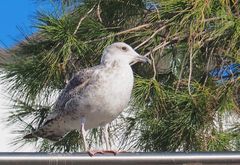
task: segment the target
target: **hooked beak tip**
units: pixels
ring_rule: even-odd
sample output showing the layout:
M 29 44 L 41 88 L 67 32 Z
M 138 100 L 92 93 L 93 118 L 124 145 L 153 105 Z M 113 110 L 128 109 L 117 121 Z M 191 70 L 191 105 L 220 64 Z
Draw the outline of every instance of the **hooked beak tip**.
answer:
M 141 56 L 139 55 L 136 60 L 138 62 L 148 63 L 151 64 L 151 60 L 148 58 L 144 56 Z

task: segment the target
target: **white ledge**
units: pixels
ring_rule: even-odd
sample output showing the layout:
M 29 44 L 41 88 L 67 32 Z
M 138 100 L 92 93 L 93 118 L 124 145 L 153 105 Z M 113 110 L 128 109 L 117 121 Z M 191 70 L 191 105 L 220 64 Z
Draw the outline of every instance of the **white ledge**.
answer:
M 162 164 L 169 165 L 240 165 L 240 152 L 195 152 L 189 153 L 175 152 L 171 152 L 147 153 L 143 152 L 135 153 L 121 153 L 115 156 L 111 154 L 98 155 L 91 157 L 86 153 L 74 153 L 70 154 L 56 153 L 32 153 L 16 152 L 10 153 L 0 153 L 0 165 L 43 165 L 41 164 L 48 165 L 69 165 L 116 165 L 164 165 Z

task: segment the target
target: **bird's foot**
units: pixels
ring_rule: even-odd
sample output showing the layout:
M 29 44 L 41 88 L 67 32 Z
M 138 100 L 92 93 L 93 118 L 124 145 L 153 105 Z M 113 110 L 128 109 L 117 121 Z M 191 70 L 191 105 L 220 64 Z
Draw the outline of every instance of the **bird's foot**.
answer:
M 119 154 L 117 153 L 123 153 L 127 151 L 123 151 L 109 150 L 90 150 L 92 151 L 88 151 L 89 156 L 91 156 L 91 157 L 96 155 L 97 154 L 110 154 L 108 153 L 115 155 Z

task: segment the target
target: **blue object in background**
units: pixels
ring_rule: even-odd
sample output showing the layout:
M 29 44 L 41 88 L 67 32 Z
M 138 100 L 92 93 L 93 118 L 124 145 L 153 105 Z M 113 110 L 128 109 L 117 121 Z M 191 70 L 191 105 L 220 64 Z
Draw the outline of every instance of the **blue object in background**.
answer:
M 32 0 L 3 0 L 1 1 L 0 10 L 0 18 L 1 22 L 0 31 L 0 48 L 8 48 L 13 46 L 20 41 L 26 37 L 23 35 L 30 35 L 36 32 L 36 28 L 33 27 L 35 21 L 34 18 L 36 11 L 40 10 L 41 11 L 51 11 L 55 10 L 51 3 L 37 3 L 36 1 Z
M 210 77 L 211 77 L 218 83 L 216 84 L 221 84 L 225 82 L 230 80 L 237 79 L 239 76 L 240 78 L 240 64 L 229 64 L 231 65 L 227 65 L 220 67 L 222 68 L 216 68 L 210 71 L 209 73 Z
M 146 2 L 145 5 L 147 10 L 152 11 L 159 9 L 160 5 L 159 7 L 159 4 L 152 2 Z

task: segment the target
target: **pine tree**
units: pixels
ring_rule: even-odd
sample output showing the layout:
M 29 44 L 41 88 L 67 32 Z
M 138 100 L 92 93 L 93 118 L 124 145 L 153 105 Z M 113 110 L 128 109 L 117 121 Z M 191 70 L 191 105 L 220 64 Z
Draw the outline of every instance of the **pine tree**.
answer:
M 130 107 L 110 126 L 111 140 L 117 142 L 119 148 L 140 151 L 215 151 L 238 150 L 240 146 L 240 126 L 239 121 L 240 103 L 239 99 L 240 91 L 239 70 L 240 55 L 239 57 L 240 21 L 239 2 L 232 0 L 128 0 L 87 0 L 83 1 L 69 0 L 55 0 L 57 11 L 50 13 L 39 12 L 36 19 L 38 32 L 7 51 L 12 55 L 10 60 L 1 65 L 3 82 L 8 85 L 9 90 L 15 103 L 7 122 L 15 124 L 18 135 L 13 143 L 18 146 L 30 143 L 36 143 L 40 151 L 57 151 L 70 152 L 82 150 L 82 141 L 78 131 L 73 131 L 66 135 L 61 141 L 54 143 L 42 139 L 22 140 L 23 135 L 41 125 L 51 109 L 54 99 L 72 76 L 80 69 L 98 64 L 104 47 L 115 41 L 123 41 L 131 45 L 142 55 L 149 56 L 152 60 L 152 66 L 147 66 L 138 64 L 134 65 L 135 83 Z M 88 140 L 92 146 L 100 145 L 104 142 L 101 137 L 101 127 L 89 131 Z

